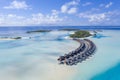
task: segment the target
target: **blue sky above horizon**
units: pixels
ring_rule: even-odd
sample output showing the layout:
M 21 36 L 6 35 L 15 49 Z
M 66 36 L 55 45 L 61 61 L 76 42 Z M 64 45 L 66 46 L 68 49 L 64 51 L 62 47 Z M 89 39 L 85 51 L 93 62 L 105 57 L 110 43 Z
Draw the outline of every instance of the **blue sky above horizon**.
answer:
M 0 0 L 0 26 L 26 26 L 33 25 L 35 26 L 48 25 L 63 26 L 61 25 L 73 26 L 98 25 L 111 25 L 113 26 L 120 25 L 120 5 L 119 7 L 120 1 L 118 0 L 80 0 Z

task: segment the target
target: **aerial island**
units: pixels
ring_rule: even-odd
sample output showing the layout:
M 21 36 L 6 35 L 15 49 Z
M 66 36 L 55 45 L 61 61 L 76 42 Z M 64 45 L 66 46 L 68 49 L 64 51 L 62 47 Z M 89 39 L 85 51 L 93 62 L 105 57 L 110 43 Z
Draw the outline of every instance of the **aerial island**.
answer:
M 83 38 L 88 37 L 93 35 L 89 33 L 91 32 L 83 30 L 79 30 L 77 31 L 73 34 L 70 35 L 71 38 Z
M 73 34 L 70 35 L 71 38 L 74 38 L 72 39 L 80 43 L 80 46 L 76 49 L 70 52 L 69 53 L 59 57 L 58 60 L 60 65 L 61 64 L 65 64 L 70 66 L 74 65 L 78 65 L 77 64 L 82 62 L 89 58 L 90 56 L 94 54 L 96 50 L 96 46 L 91 40 L 87 39 L 80 39 L 83 38 L 91 36 L 90 32 L 88 31 L 84 31 L 80 30 L 78 31 L 77 31 Z
M 89 31 L 85 30 L 72 29 L 61 29 L 58 31 L 75 31 L 75 33 L 70 35 L 68 35 L 72 38 L 82 38 L 92 36 L 92 35 Z M 25 33 L 35 33 L 48 32 L 53 31 L 51 30 L 35 30 L 33 31 L 28 31 Z
M 0 37 L 0 40 L 17 40 L 22 39 L 22 37 Z
M 33 31 L 28 31 L 25 33 L 34 33 L 45 32 L 50 32 L 52 30 L 35 30 Z

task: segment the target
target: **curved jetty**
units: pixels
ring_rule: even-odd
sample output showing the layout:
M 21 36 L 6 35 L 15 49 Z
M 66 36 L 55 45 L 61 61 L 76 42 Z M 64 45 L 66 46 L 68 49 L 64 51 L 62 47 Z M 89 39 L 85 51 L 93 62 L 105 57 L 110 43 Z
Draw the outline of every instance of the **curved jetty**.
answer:
M 88 39 L 72 39 L 80 43 L 80 46 L 76 49 L 74 51 L 70 52 L 69 53 L 64 55 L 65 56 L 60 56 L 58 59 L 59 63 L 62 64 L 70 65 L 70 66 L 78 64 L 76 63 L 81 63 L 81 62 L 86 60 L 88 58 L 95 52 L 96 48 L 95 44 L 90 40 Z

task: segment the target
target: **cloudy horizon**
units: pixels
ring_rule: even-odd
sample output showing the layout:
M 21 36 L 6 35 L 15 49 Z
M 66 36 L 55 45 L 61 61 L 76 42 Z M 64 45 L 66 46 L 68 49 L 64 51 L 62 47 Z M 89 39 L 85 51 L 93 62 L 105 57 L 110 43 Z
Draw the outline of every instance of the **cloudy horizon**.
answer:
M 119 20 L 120 22 L 120 9 L 119 5 L 120 1 L 114 0 L 97 1 L 93 0 L 90 1 L 86 0 L 87 1 L 81 0 L 66 0 L 62 1 L 58 0 L 55 1 L 51 0 L 47 1 L 47 0 L 42 1 L 24 0 L 6 0 L 2 1 L 2 0 L 0 2 L 0 26 L 38 26 L 49 25 L 56 26 L 60 26 L 64 25 L 69 26 L 77 26 L 94 25 L 100 25 L 105 26 L 107 25 L 118 26 L 120 25 Z

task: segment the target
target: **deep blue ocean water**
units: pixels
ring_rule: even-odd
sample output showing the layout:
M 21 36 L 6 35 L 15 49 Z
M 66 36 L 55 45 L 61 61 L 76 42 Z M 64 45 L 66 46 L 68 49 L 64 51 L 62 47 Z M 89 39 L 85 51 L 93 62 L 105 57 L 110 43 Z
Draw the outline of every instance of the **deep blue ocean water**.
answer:
M 89 30 L 120 30 L 120 27 L 118 26 L 27 26 L 24 27 L 22 26 L 23 27 L 19 26 L 14 27 L 16 26 L 12 27 L 11 26 L 7 27 L 2 27 L 1 25 L 0 30 L 0 36 L 12 36 L 17 35 L 18 36 L 26 32 L 26 31 L 41 30 L 53 30 L 68 29 L 74 29 Z
M 96 29 L 101 30 L 120 30 L 120 26 L 28 26 L 22 27 L 24 26 L 20 27 L 22 26 L 14 27 L 2 27 L 1 25 L 0 30 L 0 31 L 13 30 L 23 30 L 21 31 L 26 30 L 36 30 L 40 29 L 45 30 L 52 30 L 65 29 L 86 29 L 84 30 L 88 29 L 86 30 L 92 30 Z

